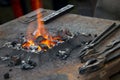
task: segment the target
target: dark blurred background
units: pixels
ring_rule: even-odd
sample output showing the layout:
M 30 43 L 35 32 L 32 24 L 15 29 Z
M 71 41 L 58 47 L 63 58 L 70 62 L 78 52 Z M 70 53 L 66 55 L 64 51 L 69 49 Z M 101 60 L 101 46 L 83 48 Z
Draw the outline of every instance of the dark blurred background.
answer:
M 115 20 L 120 20 L 120 8 L 119 3 L 120 5 L 120 0 L 39 0 L 42 5 L 42 7 L 46 9 L 57 10 L 64 6 L 68 4 L 72 4 L 76 6 L 75 7 L 71 12 L 72 13 L 85 16 L 96 17 Z M 34 10 L 35 10 L 34 5 L 34 1 L 37 1 L 35 0 L 0 0 L 0 24 L 2 24 L 6 22 L 21 16 L 26 14 Z

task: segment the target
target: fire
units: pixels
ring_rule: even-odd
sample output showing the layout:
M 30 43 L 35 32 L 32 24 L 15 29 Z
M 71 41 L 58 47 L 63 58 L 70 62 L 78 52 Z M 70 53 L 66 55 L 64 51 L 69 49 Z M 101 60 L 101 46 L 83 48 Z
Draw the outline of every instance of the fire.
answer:
M 30 40 L 26 42 L 21 46 L 25 48 L 25 47 L 28 48 L 32 45 L 34 46 L 35 45 L 33 41 L 31 40 Z
M 36 18 L 37 16 L 37 28 L 35 29 L 32 27 L 30 27 L 34 25 L 30 24 L 30 26 L 28 28 L 26 39 L 28 40 L 21 46 L 24 48 L 30 48 L 32 46 L 36 46 L 38 51 L 44 50 L 45 51 L 47 50 L 42 48 L 44 47 L 42 47 L 41 44 L 44 45 L 45 45 L 49 48 L 51 48 L 55 46 L 55 44 L 57 44 L 56 40 L 57 41 L 61 41 L 60 42 L 62 41 L 60 37 L 58 36 L 54 37 L 50 34 L 49 33 L 45 27 L 44 24 L 45 23 L 41 21 L 42 17 L 42 15 L 39 10 L 36 11 L 37 15 Z M 41 5 L 39 2 L 39 0 L 36 0 L 36 9 L 38 9 Z M 42 36 L 44 39 L 38 42 L 40 43 L 38 43 L 37 44 L 36 39 L 40 36 Z M 32 36 L 31 34 L 32 32 Z

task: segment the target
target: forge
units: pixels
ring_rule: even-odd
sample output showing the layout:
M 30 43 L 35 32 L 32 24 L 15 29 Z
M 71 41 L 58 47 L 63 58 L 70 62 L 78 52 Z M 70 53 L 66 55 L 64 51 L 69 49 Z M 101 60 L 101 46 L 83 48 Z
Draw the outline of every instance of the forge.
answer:
M 114 67 L 118 64 L 120 60 L 119 59 L 113 63 L 109 63 L 107 66 L 100 70 L 89 74 L 84 75 L 80 75 L 79 72 L 79 68 L 83 65 L 80 60 L 79 58 L 80 54 L 80 51 L 88 44 L 98 35 L 114 22 L 116 22 L 117 25 L 120 22 L 116 21 L 115 21 L 100 19 L 95 18 L 85 17 L 79 15 L 71 14 L 66 14 L 62 16 L 57 18 L 46 24 L 45 22 L 44 26 L 44 30 L 43 28 L 44 33 L 42 33 L 42 36 L 39 31 L 37 32 L 37 31 L 39 27 L 38 26 L 38 20 L 36 20 L 36 11 L 33 11 L 33 12 L 9 22 L 4 24 L 0 26 L 0 77 L 1 75 L 0 80 L 4 80 L 5 78 L 9 78 L 11 80 L 91 80 L 96 79 L 100 80 L 104 78 L 105 78 L 107 72 L 110 73 L 115 70 Z M 49 10 L 43 9 L 37 9 L 41 11 L 42 11 L 43 17 L 44 17 L 52 13 L 55 13 L 56 11 Z M 45 40 L 50 41 L 50 44 L 48 45 L 43 41 Z M 116 35 L 120 32 L 118 30 L 118 32 L 115 36 L 120 37 Z M 36 33 L 40 33 L 38 34 L 36 38 Z M 32 28 L 31 30 L 31 26 L 35 28 L 34 29 Z M 43 23 L 39 24 L 39 25 L 43 25 Z M 102 44 L 99 46 L 103 46 Z M 111 68 L 111 72 L 109 72 Z M 47 37 L 43 37 L 46 36 L 47 34 Z M 118 68 L 119 66 L 115 67 Z M 32 42 L 29 41 L 32 40 Z M 32 22 L 30 21 L 33 20 Z M 101 47 L 104 48 L 106 47 Z
M 75 33 L 71 33 L 70 30 L 66 29 L 58 30 L 52 30 L 55 32 L 49 32 L 44 27 L 43 30 L 39 29 L 36 30 L 32 32 L 30 31 L 32 30 L 27 30 L 29 34 L 26 35 L 26 36 L 22 33 L 19 34 L 15 39 L 10 42 L 6 42 L 0 49 L 2 50 L 0 51 L 7 54 L 4 55 L 6 56 L 2 57 L 1 56 L 1 60 L 6 61 L 8 66 L 13 67 L 18 66 L 22 69 L 24 70 L 33 69 L 35 66 L 36 68 L 37 61 L 34 62 L 34 60 L 32 58 L 33 55 L 40 56 L 40 64 L 44 64 L 50 60 L 67 60 L 67 58 L 69 58 L 74 50 L 79 49 L 77 48 L 81 49 L 86 45 L 90 43 L 96 36 L 96 34 L 93 35 L 89 33 L 90 34 L 81 33 L 77 32 Z M 5 50 L 6 52 L 6 49 L 11 52 L 6 53 Z M 24 65 L 27 63 L 29 65 Z M 38 30 L 40 31 L 36 32 Z M 45 33 L 45 35 L 42 34 Z M 31 29 L 33 28 L 28 28 Z M 41 26 L 40 27 L 41 29 Z M 50 34 L 51 33 L 53 34 Z

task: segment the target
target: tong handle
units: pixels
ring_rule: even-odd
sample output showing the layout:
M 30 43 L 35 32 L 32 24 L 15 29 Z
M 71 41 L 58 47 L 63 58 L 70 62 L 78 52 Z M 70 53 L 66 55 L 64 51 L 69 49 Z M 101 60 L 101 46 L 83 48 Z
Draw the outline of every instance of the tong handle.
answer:
M 109 27 L 97 37 L 89 44 L 92 44 L 97 43 L 101 41 L 102 40 L 104 39 L 102 38 L 106 38 L 109 34 L 115 30 L 117 30 L 115 29 L 119 26 L 116 26 L 116 23 L 114 23 Z
M 118 45 L 114 47 L 105 53 L 103 53 L 99 56 L 107 57 L 106 58 L 112 53 L 115 51 L 120 49 L 120 45 Z M 114 55 L 114 54 L 113 53 L 113 55 Z

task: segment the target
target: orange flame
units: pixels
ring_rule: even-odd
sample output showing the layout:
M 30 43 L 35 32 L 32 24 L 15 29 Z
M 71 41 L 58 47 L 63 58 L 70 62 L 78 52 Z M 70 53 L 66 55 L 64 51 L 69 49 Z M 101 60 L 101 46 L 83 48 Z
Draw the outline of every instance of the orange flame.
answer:
M 58 41 L 63 41 L 59 38 L 61 37 L 56 36 L 58 37 L 53 37 L 49 34 L 44 25 L 44 22 L 41 21 L 42 17 L 42 13 L 41 15 L 40 10 L 36 10 L 37 16 L 37 27 L 36 31 L 33 24 L 32 25 L 32 22 L 28 28 L 27 35 L 27 37 L 26 37 L 28 41 L 21 46 L 24 48 L 29 48 L 30 46 L 34 46 L 34 45 L 39 47 L 38 48 L 38 50 L 42 50 L 42 47 L 40 46 L 38 46 L 39 45 L 35 43 L 36 38 L 38 38 L 39 36 L 43 36 L 42 37 L 46 39 L 44 40 L 43 40 L 39 43 L 44 44 L 49 48 L 53 48 L 51 47 L 55 46 L 56 42 L 55 43 L 56 39 Z M 41 4 L 40 4 L 39 0 L 36 0 L 35 4 L 36 4 L 35 8 L 36 6 L 36 9 L 40 8 Z M 31 33 L 34 33 L 32 36 Z

